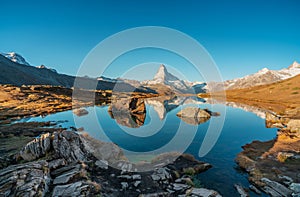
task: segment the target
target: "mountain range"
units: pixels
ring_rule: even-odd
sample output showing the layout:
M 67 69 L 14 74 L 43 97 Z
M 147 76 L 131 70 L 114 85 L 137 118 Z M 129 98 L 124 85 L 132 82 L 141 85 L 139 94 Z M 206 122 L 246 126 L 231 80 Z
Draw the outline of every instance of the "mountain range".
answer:
M 159 93 L 164 90 L 163 94 L 190 93 L 197 93 L 204 92 L 203 87 L 207 84 L 203 83 L 193 83 L 181 80 L 179 78 L 168 72 L 165 66 L 161 64 L 153 80 L 143 81 L 142 82 L 134 80 L 118 78 L 116 79 L 112 79 L 107 77 L 101 76 L 97 78 L 81 77 L 76 78 L 84 88 L 88 89 L 94 85 L 91 85 L 97 83 L 97 89 L 100 90 L 114 89 L 116 91 L 131 91 Z M 72 76 L 58 73 L 56 70 L 49 68 L 43 65 L 35 67 L 30 65 L 20 54 L 12 52 L 10 53 L 1 53 L 0 58 L 0 84 L 10 84 L 19 86 L 24 85 L 51 85 L 69 87 L 73 87 L 75 76 Z
M 300 63 L 295 62 L 287 68 L 279 70 L 269 70 L 268 68 L 264 68 L 256 73 L 239 78 L 224 81 L 223 83 L 217 82 L 208 82 L 207 84 L 203 82 L 191 82 L 180 79 L 167 70 L 166 66 L 161 65 L 152 80 L 139 81 L 135 80 L 118 78 L 114 79 L 102 76 L 97 78 L 79 77 L 79 79 L 82 83 L 84 87 L 89 88 L 92 84 L 97 83 L 97 89 L 102 90 L 113 89 L 117 91 L 129 91 L 156 92 L 160 94 L 195 93 L 199 93 L 207 91 L 217 91 L 222 89 L 223 85 L 226 90 L 235 89 L 241 89 L 261 85 L 269 84 L 293 77 L 300 74 Z M 43 65 L 35 67 L 30 65 L 22 56 L 14 52 L 8 53 L 0 53 L 0 84 L 10 84 L 19 86 L 24 85 L 54 85 L 68 87 L 73 87 L 75 76 L 72 76 L 58 73 L 55 69 L 49 68 Z
M 300 74 L 300 64 L 295 61 L 287 68 L 286 68 L 279 70 L 269 70 L 268 68 L 264 68 L 256 73 L 239 78 L 224 81 L 224 89 L 228 90 L 233 89 L 241 89 L 260 85 L 264 85 L 269 84 L 283 80 L 288 79 Z M 223 84 L 214 82 L 209 82 L 208 85 L 207 89 L 215 91 L 221 90 Z

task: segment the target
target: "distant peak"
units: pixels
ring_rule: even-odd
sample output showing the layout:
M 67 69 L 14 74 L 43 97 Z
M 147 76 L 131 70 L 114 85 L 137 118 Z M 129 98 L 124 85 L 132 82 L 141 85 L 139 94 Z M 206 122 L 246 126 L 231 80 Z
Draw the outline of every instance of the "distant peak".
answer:
M 294 61 L 288 68 L 288 69 L 295 68 L 300 68 L 300 64 L 296 61 Z
M 21 64 L 30 66 L 30 64 L 19 54 L 15 52 L 10 52 L 6 53 L 0 53 L 2 55 L 8 59 L 14 62 Z
M 268 68 L 264 68 L 259 71 L 258 72 L 258 73 L 263 74 L 268 72 L 270 70 Z

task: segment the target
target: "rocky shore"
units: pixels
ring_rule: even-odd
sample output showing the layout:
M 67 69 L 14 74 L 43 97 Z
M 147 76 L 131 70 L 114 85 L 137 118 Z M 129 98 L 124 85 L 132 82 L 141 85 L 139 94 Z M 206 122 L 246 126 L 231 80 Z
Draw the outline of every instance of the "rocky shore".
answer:
M 53 131 L 55 132 L 43 134 L 31 141 L 18 152 L 14 156 L 11 160 L 14 164 L 0 169 L 0 196 L 181 196 L 220 196 L 217 192 L 203 188 L 194 188 L 194 184 L 192 180 L 192 175 L 205 171 L 211 167 L 209 164 L 198 161 L 189 155 L 184 155 L 173 157 L 175 154 L 168 154 L 162 155 L 155 159 L 150 163 L 135 164 L 129 162 L 123 154 L 121 149 L 113 143 L 101 142 L 90 137 L 86 134 L 80 134 L 70 131 Z M 144 171 L 139 170 L 148 165 L 155 166 L 154 170 Z M 170 163 L 164 163 L 166 158 L 175 160 Z
M 300 120 L 287 118 L 286 117 L 267 112 L 266 115 L 266 127 L 275 127 L 280 128 L 275 139 L 266 142 L 254 141 L 251 143 L 243 146 L 243 151 L 237 156 L 236 160 L 239 166 L 249 173 L 249 181 L 253 184 L 252 188 L 258 188 L 271 196 L 300 196 Z

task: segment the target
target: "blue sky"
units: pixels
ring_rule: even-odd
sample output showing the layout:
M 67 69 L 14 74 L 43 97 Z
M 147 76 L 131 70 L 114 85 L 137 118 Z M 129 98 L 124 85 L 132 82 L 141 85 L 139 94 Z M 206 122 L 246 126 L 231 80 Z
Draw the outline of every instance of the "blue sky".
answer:
M 76 74 L 79 67 L 87 53 L 101 41 L 107 37 L 125 29 L 141 26 L 163 26 L 176 29 L 192 37 L 202 44 L 214 59 L 225 79 L 240 77 L 257 71 L 264 67 L 275 69 L 286 67 L 294 61 L 300 61 L 300 16 L 299 12 L 300 1 L 294 0 L 272 0 L 267 1 L 255 0 L 232 1 L 228 0 L 196 1 L 175 1 L 148 0 L 114 1 L 60 1 L 56 0 L 42 1 L 1 1 L 0 10 L 0 52 L 14 51 L 20 53 L 33 65 L 45 64 L 46 66 L 53 67 L 62 73 L 71 74 Z M 186 75 L 192 80 L 198 80 L 191 72 Z M 115 78 L 115 69 L 106 74 Z M 180 65 L 173 65 L 176 67 L 180 69 Z M 159 65 L 154 65 L 155 70 Z M 158 57 L 155 61 L 159 61 Z

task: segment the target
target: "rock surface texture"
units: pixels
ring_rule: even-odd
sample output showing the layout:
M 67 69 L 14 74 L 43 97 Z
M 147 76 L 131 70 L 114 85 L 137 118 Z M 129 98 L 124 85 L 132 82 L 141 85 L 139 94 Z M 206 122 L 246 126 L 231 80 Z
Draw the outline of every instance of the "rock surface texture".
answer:
M 194 188 L 191 173 L 196 174 L 205 171 L 211 167 L 209 164 L 197 161 L 192 157 L 188 155 L 181 155 L 170 154 L 160 155 L 150 163 L 136 164 L 128 162 L 120 148 L 114 144 L 98 141 L 90 137 L 86 134 L 79 134 L 69 131 L 60 131 L 58 132 L 48 133 L 44 134 L 30 142 L 15 156 L 15 164 L 0 170 L 0 196 L 109 196 L 208 196 L 221 196 L 215 191 L 203 188 Z M 156 166 L 155 170 L 143 171 L 139 171 L 143 165 L 147 166 Z M 168 159 L 174 158 L 173 162 L 169 163 L 163 163 Z

